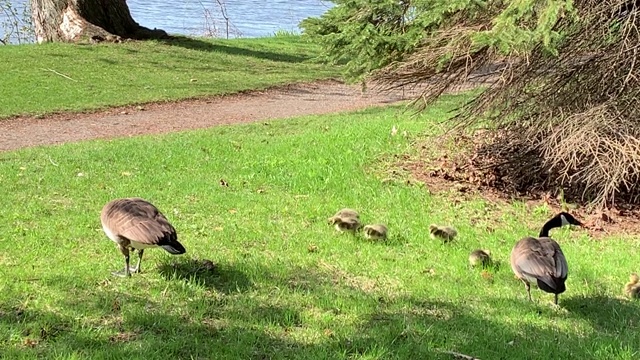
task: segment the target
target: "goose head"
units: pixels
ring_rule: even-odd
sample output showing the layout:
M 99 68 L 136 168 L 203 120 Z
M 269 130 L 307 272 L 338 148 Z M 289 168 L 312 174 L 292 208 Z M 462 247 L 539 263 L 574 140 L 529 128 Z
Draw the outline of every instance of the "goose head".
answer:
M 580 227 L 585 226 L 572 215 L 566 212 L 560 212 L 546 222 L 543 226 L 540 232 L 539 237 L 549 237 L 549 231 L 554 228 L 558 228 L 569 225 L 580 226 Z

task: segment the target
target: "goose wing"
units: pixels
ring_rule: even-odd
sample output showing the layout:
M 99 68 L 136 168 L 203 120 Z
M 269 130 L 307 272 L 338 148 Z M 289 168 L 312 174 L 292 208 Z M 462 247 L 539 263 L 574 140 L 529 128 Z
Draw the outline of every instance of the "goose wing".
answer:
M 118 236 L 137 242 L 148 245 L 168 245 L 177 242 L 177 234 L 175 228 L 171 225 L 167 219 L 154 205 L 143 199 L 137 198 L 128 198 L 124 199 L 117 199 L 107 204 L 103 209 L 101 216 L 102 223 Z
M 552 274 L 555 278 L 566 279 L 568 275 L 568 266 L 567 261 L 558 243 L 554 240 L 550 238 L 538 238 L 539 242 L 543 251 L 547 257 L 553 257 L 553 263 L 555 266 L 555 270 Z
M 568 272 L 567 263 L 559 246 L 554 240 L 547 238 L 540 239 L 530 238 L 524 238 L 516 244 L 512 252 L 511 257 L 512 266 L 519 275 L 530 281 L 539 280 L 555 289 L 555 278 L 566 279 Z

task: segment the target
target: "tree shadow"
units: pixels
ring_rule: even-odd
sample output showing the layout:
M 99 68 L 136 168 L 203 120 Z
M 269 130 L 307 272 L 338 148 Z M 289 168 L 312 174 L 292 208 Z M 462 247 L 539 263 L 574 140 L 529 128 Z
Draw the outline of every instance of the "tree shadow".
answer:
M 204 263 L 209 260 L 183 259 L 175 261 L 162 263 L 158 266 L 158 270 L 161 276 L 167 280 L 177 279 L 201 285 L 205 287 L 214 289 L 225 294 L 238 293 L 242 293 L 251 289 L 253 285 L 250 279 L 245 273 L 225 264 Z
M 593 295 L 589 296 L 575 296 L 563 299 L 560 304 L 573 314 L 591 323 L 594 328 L 604 333 L 616 334 L 621 330 L 628 329 L 635 326 L 640 308 L 630 300 L 614 298 L 604 295 Z
M 283 278 L 282 281 L 289 289 L 295 291 L 316 292 L 336 286 L 334 281 L 333 281 L 331 276 L 328 272 L 317 267 L 295 267 L 290 272 L 291 275 Z
M 102 359 L 125 358 L 161 358 L 194 359 L 223 358 L 254 359 L 296 359 L 317 358 L 452 359 L 445 351 L 454 351 L 483 359 L 616 358 L 615 347 L 625 347 L 631 351 L 640 351 L 635 324 L 638 304 L 602 296 L 561 298 L 561 309 L 539 301 L 530 302 L 524 298 L 474 297 L 448 301 L 439 300 L 436 295 L 394 294 L 381 300 L 381 292 L 368 291 L 356 281 L 358 277 L 322 260 L 313 265 L 261 267 L 250 269 L 266 274 L 261 291 L 248 291 L 254 287 L 246 274 L 231 266 L 206 267 L 201 260 L 181 259 L 175 264 L 163 264 L 162 279 L 144 279 L 140 281 L 99 286 L 89 282 L 78 282 L 72 275 L 47 278 L 43 285 L 58 289 L 58 298 L 44 308 L 36 301 L 0 303 L 0 336 L 12 341 L 0 354 L 1 358 L 22 358 L 49 357 Z M 555 324 L 554 319 L 576 317 L 593 326 L 593 331 L 576 330 Z M 195 284 L 217 289 L 219 285 L 229 290 L 215 293 L 191 287 Z M 163 293 L 149 297 L 150 290 Z
M 451 351 L 483 359 L 502 359 L 597 358 L 593 355 L 611 344 L 621 348 L 626 347 L 632 353 L 640 352 L 640 346 L 633 335 L 635 329 L 623 328 L 629 336 L 623 338 L 619 336 L 622 325 L 634 318 L 637 309 L 615 301 L 604 301 L 605 310 L 599 313 L 597 307 L 603 304 L 597 302 L 588 308 L 584 308 L 580 314 L 596 324 L 595 332 L 588 334 L 577 334 L 567 329 L 551 326 L 540 326 L 534 321 L 506 323 L 480 311 L 472 306 L 433 299 L 418 299 L 410 297 L 398 302 L 382 303 L 362 324 L 358 330 L 342 339 L 341 343 L 348 344 L 342 349 L 351 356 L 370 352 L 374 344 L 387 345 L 387 358 L 409 358 L 452 359 Z M 568 315 L 564 310 L 525 300 L 485 299 L 511 311 L 529 313 L 529 317 L 553 320 L 554 318 L 571 317 L 571 309 Z M 611 316 L 616 311 L 621 311 L 621 314 L 607 323 L 607 316 Z M 601 349 L 589 347 L 600 343 Z M 412 304 L 407 307 L 405 300 Z M 598 329 L 607 330 L 603 334 Z M 573 305 L 569 301 L 568 308 Z M 391 345 L 388 339 L 393 339 Z M 596 313 L 595 319 L 592 310 Z
M 250 310 L 250 317 L 260 322 L 285 328 L 302 326 L 302 320 L 299 311 L 288 307 L 277 306 L 269 304 L 271 305 L 260 305 Z
M 180 47 L 193 50 L 211 52 L 218 52 L 230 55 L 236 55 L 256 58 L 280 62 L 299 63 L 311 58 L 307 56 L 299 56 L 266 51 L 262 51 L 244 48 L 236 46 L 231 46 L 213 43 L 195 38 L 173 35 L 166 38 L 157 40 L 167 45 Z
M 299 358 L 314 348 L 314 346 L 275 336 L 256 329 L 252 324 L 253 319 L 249 317 L 240 317 L 236 323 L 215 319 L 206 319 L 200 322 L 195 322 L 181 316 L 154 311 L 133 311 L 121 317 L 118 324 L 102 330 L 96 326 L 90 331 L 71 331 L 82 320 L 58 315 L 53 312 L 24 309 L 12 309 L 0 304 L 0 331 L 8 330 L 23 339 L 0 350 L 1 358 L 34 358 L 40 356 L 72 357 L 98 359 L 136 359 L 155 358 L 162 354 L 162 358 L 183 359 L 210 359 L 213 351 L 218 358 L 258 359 L 285 358 Z M 263 317 L 271 322 L 285 327 L 300 324 L 300 318 L 297 313 L 285 308 L 263 307 L 254 312 L 249 316 Z

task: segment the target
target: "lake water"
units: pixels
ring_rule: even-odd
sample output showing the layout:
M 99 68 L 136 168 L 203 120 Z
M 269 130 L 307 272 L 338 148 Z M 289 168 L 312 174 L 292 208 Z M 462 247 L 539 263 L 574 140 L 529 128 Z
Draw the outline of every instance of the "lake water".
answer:
M 146 27 L 162 29 L 171 34 L 194 35 L 204 35 L 233 38 L 238 37 L 254 37 L 269 36 L 280 30 L 299 33 L 298 24 L 302 19 L 313 16 L 319 16 L 332 7 L 333 3 L 328 0 L 261 0 L 219 0 L 222 6 L 215 0 L 178 1 L 166 0 L 127 0 L 133 18 L 141 25 Z M 4 38 L 7 31 L 7 16 L 0 11 L 0 39 Z M 13 7 L 18 9 L 18 16 L 21 16 L 24 7 L 28 0 L 13 0 Z M 223 9 L 228 19 L 229 31 L 227 31 L 227 22 L 223 13 Z

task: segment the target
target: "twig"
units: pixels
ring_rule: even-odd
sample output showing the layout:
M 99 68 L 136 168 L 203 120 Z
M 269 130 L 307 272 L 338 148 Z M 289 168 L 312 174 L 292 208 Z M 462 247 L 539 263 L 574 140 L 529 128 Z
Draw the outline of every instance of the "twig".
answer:
M 48 158 L 51 164 L 57 167 L 60 166 L 54 162 L 50 156 Z
M 0 43 L 4 44 L 2 45 L 7 45 L 7 41 L 6 43 L 3 39 L 0 39 Z
M 441 351 L 446 354 L 450 354 L 457 358 L 460 358 L 468 360 L 480 360 L 480 359 L 475 357 L 452 351 Z
M 218 0 L 216 0 L 220 8 L 221 14 L 224 19 L 226 23 L 226 37 L 228 40 L 229 36 L 229 18 L 227 14 L 226 8 L 226 4 L 222 1 Z
M 41 70 L 48 71 L 52 72 L 67 79 L 71 80 L 75 82 L 77 82 L 78 81 L 66 75 L 56 71 L 52 69 L 46 68 L 41 68 Z

